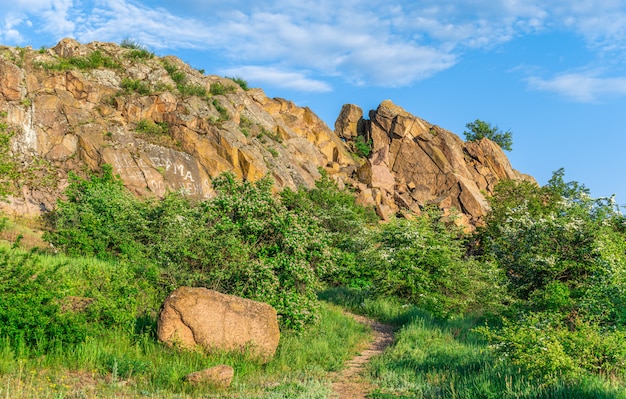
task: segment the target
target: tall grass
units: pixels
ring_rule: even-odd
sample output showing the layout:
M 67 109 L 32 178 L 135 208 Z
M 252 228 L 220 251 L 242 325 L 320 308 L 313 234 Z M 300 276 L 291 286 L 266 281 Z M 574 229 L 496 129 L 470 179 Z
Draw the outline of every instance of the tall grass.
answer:
M 366 291 L 351 290 L 341 288 L 324 291 L 320 296 L 331 302 L 345 306 L 355 311 L 401 327 L 396 335 L 395 344 L 380 356 L 373 358 L 367 371 L 370 382 L 379 388 L 370 396 L 375 399 L 408 398 L 457 398 L 461 399 L 486 398 L 531 398 L 535 399 L 596 398 L 626 399 L 626 386 L 591 375 L 585 375 L 575 381 L 562 379 L 553 384 L 548 385 L 524 375 L 522 371 L 507 364 L 506 360 L 496 357 L 482 338 L 472 330 L 482 323 L 480 318 L 470 317 L 447 320 L 438 319 L 412 306 L 406 306 L 393 299 L 377 299 L 370 297 Z
M 229 353 L 177 350 L 161 344 L 155 338 L 156 318 L 160 305 L 167 293 L 160 291 L 154 270 L 138 268 L 122 262 L 105 262 L 88 258 L 28 252 L 0 246 L 0 277 L 16 264 L 26 267 L 36 275 L 49 276 L 49 281 L 63 288 L 53 292 L 71 296 L 88 296 L 97 300 L 92 305 L 98 314 L 86 318 L 88 334 L 83 340 L 69 344 L 47 345 L 45 350 L 0 336 L 0 398 L 105 398 L 109 397 L 204 398 L 326 398 L 330 393 L 329 372 L 338 370 L 370 334 L 369 330 L 343 314 L 339 307 L 322 303 L 320 323 L 298 334 L 293 332 L 283 334 L 275 357 L 268 364 L 262 364 L 243 353 Z M 184 375 L 219 364 L 228 364 L 236 370 L 232 387 L 225 390 L 193 386 L 185 381 Z M 9 290 L 2 295 L 14 295 Z

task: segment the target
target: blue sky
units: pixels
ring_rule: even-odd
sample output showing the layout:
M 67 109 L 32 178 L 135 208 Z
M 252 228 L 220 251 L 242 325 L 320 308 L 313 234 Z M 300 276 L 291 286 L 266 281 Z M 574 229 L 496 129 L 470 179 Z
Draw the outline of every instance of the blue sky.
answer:
M 252 87 L 262 87 L 269 96 L 287 98 L 318 113 L 332 128 L 343 103 L 355 103 L 367 112 L 387 98 L 414 114 L 462 136 L 466 123 L 480 118 L 513 133 L 513 151 L 507 154 L 515 168 L 545 184 L 554 170 L 565 167 L 566 179 L 586 184 L 594 197 L 617 195 L 618 204 L 626 204 L 626 188 L 622 182 L 626 169 L 626 0 L 465 0 L 349 0 L 339 1 L 323 0 L 221 0 L 15 0 L 3 5 L 0 14 L 0 43 L 13 46 L 53 46 L 62 37 L 72 37 L 82 42 L 136 40 L 161 56 L 171 54 L 210 74 L 244 77 Z

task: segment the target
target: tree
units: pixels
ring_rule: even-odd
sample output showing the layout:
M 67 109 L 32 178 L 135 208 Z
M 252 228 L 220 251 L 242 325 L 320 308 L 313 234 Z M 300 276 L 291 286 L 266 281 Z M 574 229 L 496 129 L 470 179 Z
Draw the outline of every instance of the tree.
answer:
M 504 132 L 496 126 L 492 126 L 491 124 L 478 119 L 473 122 L 467 123 L 466 126 L 470 131 L 463 131 L 467 141 L 478 141 L 484 138 L 491 140 L 497 144 L 503 149 L 508 151 L 512 151 L 512 132 L 508 130 Z

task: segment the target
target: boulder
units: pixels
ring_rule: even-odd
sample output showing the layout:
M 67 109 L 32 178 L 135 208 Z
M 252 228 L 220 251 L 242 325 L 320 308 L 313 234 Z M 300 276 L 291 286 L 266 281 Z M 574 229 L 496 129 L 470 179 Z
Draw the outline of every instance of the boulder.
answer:
M 346 140 L 351 140 L 357 137 L 358 135 L 363 133 L 364 126 L 363 113 L 361 108 L 353 104 L 344 104 L 335 123 L 335 134 L 340 137 Z
M 264 361 L 268 361 L 274 356 L 280 337 L 276 310 L 267 304 L 224 294 L 204 288 L 181 287 L 171 293 L 165 301 L 158 320 L 158 339 L 164 343 L 190 349 L 200 346 L 208 350 L 242 351 L 247 350 Z
M 230 385 L 234 376 L 234 370 L 232 367 L 225 365 L 219 365 L 210 368 L 192 373 L 186 376 L 185 380 L 194 385 L 208 385 L 217 388 L 228 388 Z

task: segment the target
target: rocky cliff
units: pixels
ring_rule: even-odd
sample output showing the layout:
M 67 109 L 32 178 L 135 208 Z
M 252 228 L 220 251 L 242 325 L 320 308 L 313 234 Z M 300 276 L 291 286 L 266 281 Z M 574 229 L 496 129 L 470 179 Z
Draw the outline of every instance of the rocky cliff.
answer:
M 86 45 L 65 38 L 53 48 L 36 51 L 29 48 L 0 47 L 0 122 L 4 128 L 1 134 L 11 139 L 4 150 L 10 161 L 0 179 L 9 195 L 1 206 L 6 214 L 37 215 L 52 207 L 66 185 L 69 171 L 80 173 L 98 170 L 102 164 L 110 164 L 128 188 L 137 194 L 161 197 L 169 190 L 183 190 L 190 196 L 200 199 L 212 196 L 211 178 L 229 169 L 242 178 L 254 181 L 266 175 L 274 177 L 276 188 L 312 187 L 322 168 L 341 186 L 353 186 L 361 203 L 375 207 L 383 220 L 408 209 L 417 212 L 426 204 L 433 203 L 445 209 L 455 208 L 464 213 L 463 223 L 478 224 L 488 208 L 485 198 L 499 179 L 529 179 L 512 169 L 499 147 L 486 139 L 477 143 L 465 143 L 455 135 L 409 114 L 387 100 L 365 120 L 360 109 L 351 105 L 344 106 L 333 131 L 309 109 L 299 107 L 287 100 L 267 98 L 261 89 L 248 89 L 230 79 L 207 75 L 190 67 L 175 57 L 160 58 L 139 47 L 121 47 L 115 44 L 94 42 Z M 357 140 L 371 144 L 372 151 L 368 158 L 360 157 L 354 151 Z
M 481 223 L 489 207 L 485 197 L 492 194 L 496 184 L 502 179 L 525 180 L 534 181 L 533 177 L 522 174 L 511 167 L 510 163 L 499 146 L 486 138 L 476 142 L 464 142 L 457 135 L 410 114 L 390 101 L 383 101 L 377 109 L 369 114 L 369 120 L 364 119 L 361 109 L 353 105 L 344 105 L 335 127 L 337 134 L 348 143 L 355 143 L 360 136 L 371 145 L 371 155 L 357 168 L 359 202 L 375 206 L 380 217 L 386 219 L 405 208 L 417 213 L 426 204 L 435 204 L 445 210 L 455 209 L 460 212 L 458 222 L 463 225 L 474 226 Z

